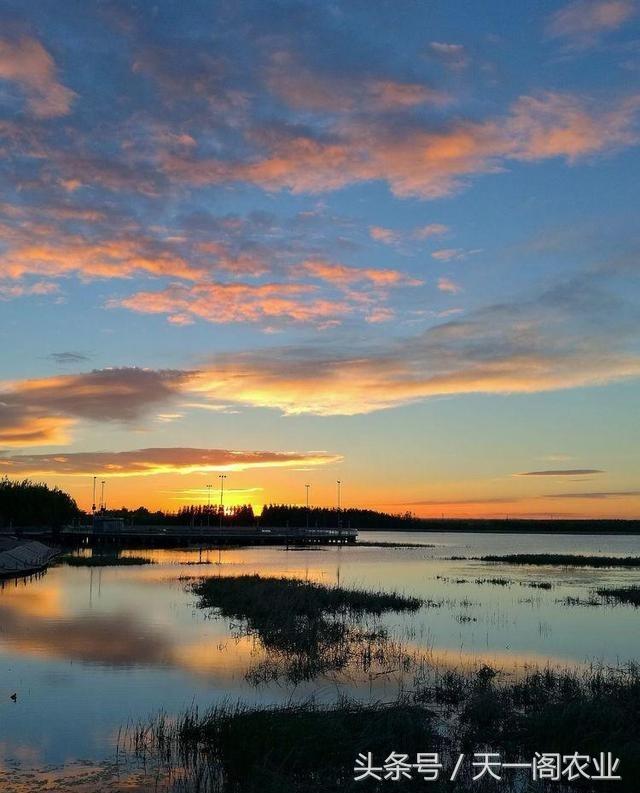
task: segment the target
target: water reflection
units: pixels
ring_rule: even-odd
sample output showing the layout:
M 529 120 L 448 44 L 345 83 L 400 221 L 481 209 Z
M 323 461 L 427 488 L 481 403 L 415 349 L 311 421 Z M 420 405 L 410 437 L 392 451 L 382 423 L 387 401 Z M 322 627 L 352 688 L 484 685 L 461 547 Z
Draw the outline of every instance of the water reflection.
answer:
M 363 698 L 385 696 L 402 685 L 402 670 L 380 677 L 335 674 L 341 669 L 319 670 L 321 678 L 288 685 L 278 670 L 266 674 L 264 664 L 271 660 L 260 637 L 238 629 L 231 618 L 211 619 L 199 607 L 186 578 L 258 573 L 264 576 L 286 576 L 342 586 L 401 591 L 431 603 L 414 614 L 386 613 L 370 629 L 380 630 L 408 656 L 426 658 L 435 666 L 471 666 L 486 661 L 511 672 L 530 664 L 580 665 L 595 659 L 612 663 L 637 658 L 640 652 L 639 612 L 630 607 L 569 608 L 563 602 L 569 596 L 586 598 L 593 587 L 632 584 L 638 571 L 500 567 L 445 557 L 532 551 L 598 553 L 640 556 L 640 537 L 515 537 L 511 535 L 403 535 L 397 540 L 437 545 L 432 548 L 341 548 L 291 552 L 276 548 L 231 549 L 218 551 L 154 550 L 125 552 L 150 557 L 156 564 L 139 567 L 77 568 L 60 565 L 36 580 L 7 584 L 0 591 L 0 762 L 23 766 L 108 757 L 119 726 L 164 708 L 171 713 L 197 702 L 205 706 L 226 699 L 278 703 L 314 695 L 321 700 L 332 701 L 342 689 Z M 263 681 L 276 676 L 278 684 L 253 686 L 246 681 L 248 671 L 262 670 Z M 508 585 L 491 584 L 494 576 L 508 580 Z M 376 540 L 392 541 L 397 535 L 373 536 Z M 17 704 L 8 699 L 13 690 L 19 694 Z M 535 583 L 550 584 L 550 589 L 531 587 Z

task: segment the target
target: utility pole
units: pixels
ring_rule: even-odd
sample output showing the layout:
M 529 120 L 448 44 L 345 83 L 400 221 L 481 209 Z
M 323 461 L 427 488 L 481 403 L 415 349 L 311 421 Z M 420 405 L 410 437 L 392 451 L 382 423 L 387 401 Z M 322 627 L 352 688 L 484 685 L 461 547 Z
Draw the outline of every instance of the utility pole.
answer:
M 206 487 L 208 492 L 207 509 L 207 526 L 209 529 L 210 523 L 210 516 L 211 498 L 211 494 L 212 484 L 207 484 Z
M 219 475 L 220 481 L 220 529 L 222 530 L 223 523 L 224 509 L 223 503 L 224 485 L 224 481 L 227 475 L 221 474 Z

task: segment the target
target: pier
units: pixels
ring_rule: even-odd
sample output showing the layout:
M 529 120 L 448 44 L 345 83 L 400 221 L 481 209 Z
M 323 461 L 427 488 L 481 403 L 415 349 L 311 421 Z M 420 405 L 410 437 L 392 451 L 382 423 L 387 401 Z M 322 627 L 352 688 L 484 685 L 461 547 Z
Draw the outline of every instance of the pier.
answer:
M 346 528 L 266 527 L 197 526 L 125 525 L 118 521 L 106 521 L 97 525 L 66 527 L 55 534 L 55 541 L 62 545 L 101 545 L 163 547 L 181 547 L 197 545 L 230 546 L 269 545 L 299 546 L 355 544 L 358 533 L 356 529 Z M 52 536 L 39 530 L 23 530 L 23 536 L 36 537 Z

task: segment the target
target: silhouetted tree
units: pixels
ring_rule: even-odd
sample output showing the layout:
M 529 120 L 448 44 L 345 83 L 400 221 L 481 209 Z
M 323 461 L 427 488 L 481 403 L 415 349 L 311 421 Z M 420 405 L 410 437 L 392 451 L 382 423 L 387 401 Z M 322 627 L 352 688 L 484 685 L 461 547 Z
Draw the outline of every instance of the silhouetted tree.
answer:
M 73 498 L 58 488 L 50 488 L 42 483 L 34 483 L 29 480 L 13 481 L 6 478 L 0 479 L 0 526 L 20 528 L 29 527 L 48 527 L 57 528 L 76 519 L 82 514 Z

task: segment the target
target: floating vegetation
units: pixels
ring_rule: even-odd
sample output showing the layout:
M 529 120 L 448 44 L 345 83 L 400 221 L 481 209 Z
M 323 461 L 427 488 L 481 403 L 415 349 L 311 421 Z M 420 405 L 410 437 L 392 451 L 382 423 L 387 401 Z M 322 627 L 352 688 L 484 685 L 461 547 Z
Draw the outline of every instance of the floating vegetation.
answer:
M 552 589 L 554 585 L 550 582 L 536 581 L 532 581 L 528 582 L 521 582 L 521 585 L 526 586 L 537 589 L 548 590 Z
M 631 604 L 637 607 L 640 606 L 640 586 L 636 585 L 613 588 L 598 588 L 595 593 L 609 603 Z
M 603 605 L 603 601 L 591 595 L 589 598 L 582 598 L 578 596 L 566 596 L 565 598 L 557 600 L 556 602 L 567 606 L 588 606 L 590 607 Z
M 436 544 L 417 543 L 386 541 L 364 541 L 358 540 L 357 547 L 370 547 L 393 548 L 410 548 L 414 549 L 427 548 L 435 548 Z
M 322 675 L 343 670 L 351 664 L 369 673 L 372 666 L 394 670 L 405 667 L 408 662 L 396 643 L 389 640 L 385 629 L 374 622 L 367 625 L 365 617 L 378 617 L 385 612 L 416 611 L 423 605 L 421 600 L 396 593 L 377 592 L 328 586 L 292 578 L 268 578 L 256 575 L 201 579 L 193 585 L 193 591 L 200 597 L 200 607 L 215 608 L 217 614 L 234 622 L 235 636 L 256 636 L 266 651 L 266 657 L 246 673 L 247 680 L 255 684 L 283 678 L 296 683 Z
M 520 586 L 526 586 L 541 589 L 551 589 L 553 584 L 549 582 L 535 581 L 530 582 L 526 581 L 517 582 L 512 579 L 501 577 L 487 577 L 481 578 L 479 577 L 472 581 L 465 578 L 453 578 L 437 575 L 436 579 L 446 583 L 463 584 L 474 583 L 477 585 L 489 585 L 506 587 L 514 585 L 518 582 Z
M 608 556 L 561 554 L 512 554 L 508 555 L 490 555 L 472 558 L 477 561 L 512 564 L 529 565 L 552 565 L 570 567 L 640 567 L 640 557 L 614 557 Z
M 154 564 L 153 560 L 145 557 L 129 556 L 103 555 L 82 556 L 69 554 L 59 557 L 58 561 L 72 567 L 102 567 L 125 566 L 143 565 Z

